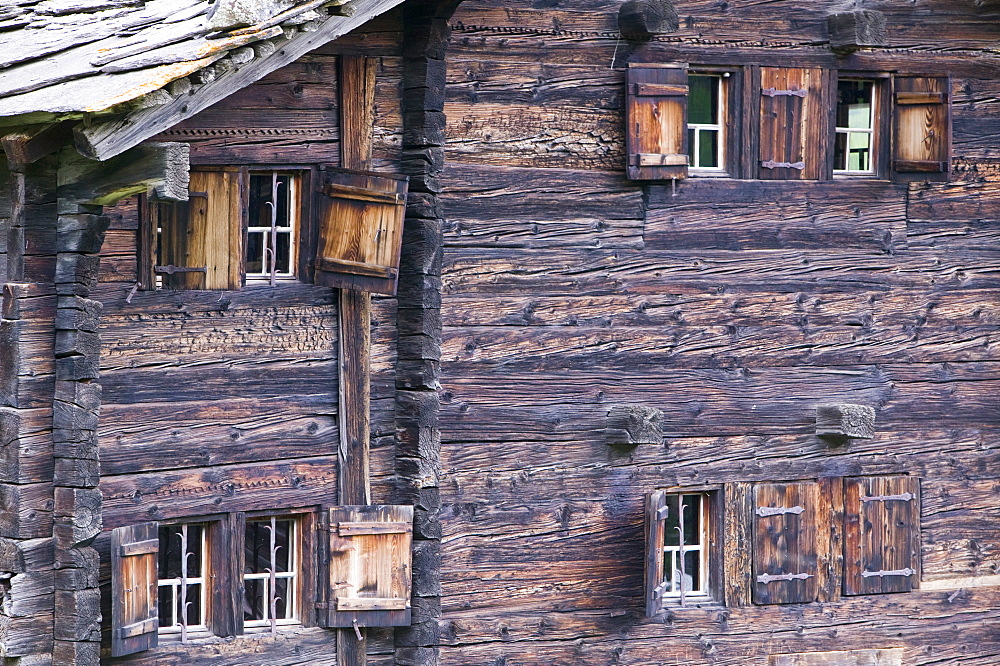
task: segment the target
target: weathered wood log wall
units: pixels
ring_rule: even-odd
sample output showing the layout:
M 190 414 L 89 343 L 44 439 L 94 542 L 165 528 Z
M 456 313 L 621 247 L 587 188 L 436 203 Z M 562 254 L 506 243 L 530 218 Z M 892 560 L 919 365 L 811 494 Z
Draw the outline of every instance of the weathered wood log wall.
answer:
M 101 253 L 101 278 L 94 297 L 105 305 L 102 320 L 100 454 L 105 529 L 150 520 L 167 520 L 231 511 L 275 510 L 337 504 L 338 477 L 338 291 L 299 282 L 246 287 L 235 291 L 135 291 L 138 214 L 134 199 L 110 210 L 111 224 Z M 378 56 L 372 168 L 399 174 L 402 123 L 398 90 L 401 74 L 399 51 L 400 15 L 394 12 L 371 23 L 370 29 L 319 49 L 153 139 L 190 143 L 192 164 L 250 165 L 315 163 L 339 166 L 337 59 L 339 52 Z M 395 299 L 378 297 L 372 304 L 371 459 L 373 503 L 390 502 L 395 461 Z M 152 651 L 121 658 L 115 662 L 246 664 L 248 649 L 259 659 L 291 664 L 335 664 L 334 631 L 308 629 L 272 637 L 259 635 L 200 647 L 161 645 Z M 369 630 L 369 665 L 393 662 L 391 629 Z
M 441 362 L 442 664 L 767 664 L 769 654 L 901 646 L 904 664 L 995 663 L 1000 659 L 1000 587 L 972 587 L 969 578 L 1000 573 L 1000 362 L 1000 164 L 997 91 L 1000 60 L 978 49 L 998 43 L 997 16 L 980 13 L 968 2 L 865 3 L 887 15 L 889 48 L 837 58 L 826 45 L 826 14 L 844 4 L 830 0 L 772 3 L 677 0 L 680 28 L 645 45 L 647 54 L 673 61 L 905 70 L 953 75 L 955 170 L 952 183 L 899 185 L 870 181 L 811 183 L 687 180 L 677 190 L 628 182 L 624 176 L 624 66 L 634 46 L 617 36 L 618 1 L 466 0 L 454 15 L 449 46 Z M 922 590 L 809 604 L 678 610 L 654 621 L 643 618 L 643 493 L 662 487 L 897 473 L 922 477 Z M 814 436 L 817 403 L 858 402 L 877 409 L 876 437 L 835 448 Z M 606 416 L 621 403 L 662 409 L 663 443 L 622 450 L 605 445 Z

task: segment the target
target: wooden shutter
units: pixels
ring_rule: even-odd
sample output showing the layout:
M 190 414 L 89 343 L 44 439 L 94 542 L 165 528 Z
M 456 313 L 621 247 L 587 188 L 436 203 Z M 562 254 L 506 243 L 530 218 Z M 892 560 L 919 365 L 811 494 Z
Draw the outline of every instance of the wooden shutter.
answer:
M 646 495 L 646 549 L 645 572 L 646 607 L 646 616 L 651 617 L 655 615 L 662 609 L 663 595 L 665 591 L 663 554 L 665 539 L 665 523 L 667 515 L 666 495 L 665 491 L 656 491 Z
M 761 71 L 759 154 L 758 172 L 761 179 L 818 179 L 822 175 L 826 141 L 824 137 L 829 121 L 829 115 L 824 108 L 823 97 L 824 71 L 819 69 L 777 68 L 762 67 Z
M 687 65 L 683 63 L 662 63 L 658 64 L 630 63 L 627 75 L 627 176 L 633 180 L 679 179 L 688 177 L 687 127 L 687 100 L 688 94 Z
M 818 591 L 817 510 L 819 496 L 818 485 L 814 481 L 776 484 L 759 484 L 754 487 L 753 518 L 753 601 L 758 604 L 775 604 L 809 602 L 816 600 Z
M 157 646 L 158 632 L 157 585 L 158 523 L 152 522 L 113 529 L 111 537 L 112 598 L 112 656 L 116 657 L 143 651 Z
M 326 169 L 318 180 L 317 204 L 319 236 L 317 247 L 315 282 L 322 285 L 392 295 L 396 292 L 408 182 L 407 178 L 381 175 L 368 172 Z
M 154 272 L 161 275 L 164 287 L 171 289 L 239 289 L 243 281 L 243 240 L 246 216 L 245 203 L 248 186 L 248 172 L 243 168 L 211 171 L 194 171 L 190 174 L 189 201 L 157 204 L 152 212 L 160 229 L 160 244 L 159 262 L 154 268 Z
M 850 478 L 845 480 L 845 532 L 844 536 L 845 564 L 843 591 L 845 595 L 852 595 L 903 592 L 916 588 L 919 580 L 919 480 L 912 476 Z
M 896 77 L 894 81 L 894 113 L 893 168 L 896 174 L 907 174 L 899 178 L 903 180 L 922 179 L 946 180 L 950 173 L 951 135 L 950 80 L 946 77 Z
M 342 506 L 329 509 L 329 588 L 325 627 L 373 626 L 409 626 L 411 619 L 411 593 L 412 559 L 411 554 L 413 507 L 401 505 L 370 505 L 366 506 Z

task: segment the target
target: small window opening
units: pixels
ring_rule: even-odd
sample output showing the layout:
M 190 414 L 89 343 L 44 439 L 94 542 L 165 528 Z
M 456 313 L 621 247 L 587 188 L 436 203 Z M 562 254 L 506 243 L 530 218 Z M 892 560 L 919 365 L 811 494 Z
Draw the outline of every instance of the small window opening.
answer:
M 689 91 L 688 104 L 688 151 L 691 168 L 712 171 L 722 171 L 724 167 L 724 142 L 722 118 L 723 80 L 722 75 L 691 74 L 688 78 Z
M 207 588 L 206 581 L 206 530 L 203 524 L 162 525 L 158 531 L 159 544 L 158 565 L 158 607 L 160 633 L 181 633 L 184 639 L 188 630 L 206 630 L 205 617 Z
M 665 525 L 663 552 L 665 598 L 681 598 L 682 592 L 686 596 L 709 596 L 708 523 L 706 494 L 672 494 L 666 496 L 667 515 Z
M 870 80 L 841 80 L 838 84 L 838 99 L 836 117 L 836 134 L 834 152 L 834 173 L 843 174 L 874 174 L 873 156 L 874 134 L 874 106 L 873 102 L 874 82 Z
M 297 189 L 298 183 L 294 175 L 285 172 L 250 173 L 250 182 L 248 208 L 248 221 L 245 254 L 245 273 L 248 281 L 253 281 L 290 279 L 295 277 L 297 208 L 294 204 L 298 197 Z
M 259 520 L 247 520 L 244 543 L 244 591 L 243 614 L 245 627 L 265 627 L 298 622 L 296 614 L 299 555 L 298 551 L 297 524 L 294 520 L 271 517 Z

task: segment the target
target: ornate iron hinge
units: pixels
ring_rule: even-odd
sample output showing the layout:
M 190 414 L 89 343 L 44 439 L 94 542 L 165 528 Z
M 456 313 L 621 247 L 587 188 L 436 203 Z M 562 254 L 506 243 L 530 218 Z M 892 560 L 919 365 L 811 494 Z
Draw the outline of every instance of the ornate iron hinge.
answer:
M 862 502 L 883 501 L 897 500 L 902 501 L 912 501 L 916 496 L 912 493 L 906 492 L 901 494 L 892 495 L 863 496 L 859 498 Z
M 863 578 L 893 576 L 911 576 L 917 572 L 913 569 L 908 567 L 900 570 L 882 570 L 873 572 L 865 571 L 861 574 Z
M 792 163 L 788 162 L 777 162 L 773 160 L 761 161 L 761 166 L 768 169 L 781 168 L 792 168 L 802 170 L 805 168 L 805 163 L 802 161 Z
M 182 267 L 171 265 L 164 266 L 154 266 L 153 272 L 172 275 L 176 273 L 197 272 L 207 272 L 207 267 Z
M 806 573 L 773 575 L 765 573 L 757 576 L 757 582 L 767 584 L 773 581 L 781 581 L 804 580 L 814 576 Z
M 756 510 L 756 514 L 761 517 L 764 517 L 787 514 L 802 514 L 804 511 L 803 507 L 799 506 L 794 506 L 792 507 L 758 507 Z
M 799 90 L 781 90 L 773 88 L 766 88 L 761 90 L 762 95 L 771 97 L 782 96 L 794 96 L 804 98 L 807 96 L 807 90 L 803 89 Z

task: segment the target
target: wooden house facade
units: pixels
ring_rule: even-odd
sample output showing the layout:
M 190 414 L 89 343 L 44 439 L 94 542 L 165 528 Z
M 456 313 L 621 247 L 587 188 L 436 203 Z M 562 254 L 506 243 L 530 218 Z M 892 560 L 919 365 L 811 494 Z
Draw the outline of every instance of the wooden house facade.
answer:
M 589 665 L 744 664 L 775 666 L 1000 663 L 1000 471 L 998 339 L 1000 335 L 1000 127 L 1000 8 L 988 0 L 840 1 L 586 0 L 121 1 L 60 3 L 50 0 L 0 8 L 0 391 L 0 654 L 10 666 L 97 664 Z

